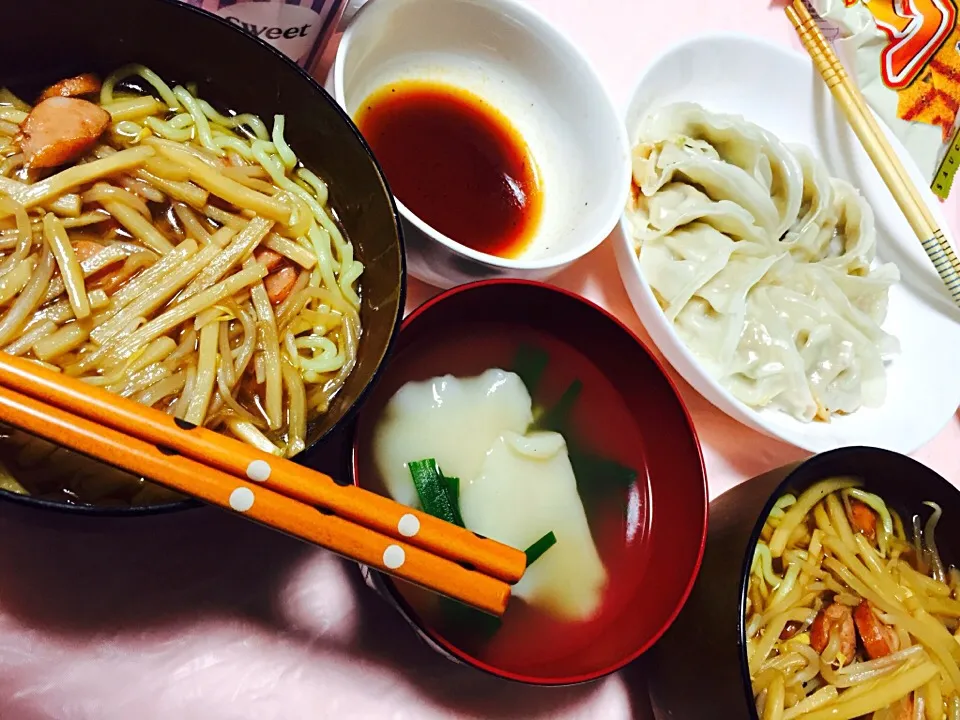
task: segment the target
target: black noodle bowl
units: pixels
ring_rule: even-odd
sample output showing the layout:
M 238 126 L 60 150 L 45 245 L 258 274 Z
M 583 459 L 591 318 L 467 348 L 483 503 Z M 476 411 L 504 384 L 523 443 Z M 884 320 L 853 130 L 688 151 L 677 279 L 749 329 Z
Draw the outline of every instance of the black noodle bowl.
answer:
M 294 459 L 308 465 L 323 464 L 326 471 L 337 477 L 346 461 L 338 440 L 375 379 L 392 346 L 403 312 L 405 293 L 405 267 L 402 238 L 396 206 L 377 163 L 351 120 L 318 83 L 280 52 L 221 19 L 174 0 L 87 0 L 81 11 L 56 0 L 37 0 L 11 6 L 7 21 L 19 31 L 0 47 L 0 67 L 14 70 L 0 70 L 0 87 L 7 87 L 28 100 L 56 80 L 90 72 L 105 77 L 117 68 L 133 63 L 145 65 L 169 82 L 196 83 L 200 95 L 221 111 L 249 112 L 269 122 L 277 113 L 286 116 L 285 138 L 304 166 L 329 183 L 329 206 L 365 268 L 359 282 L 361 334 L 356 364 L 327 409 L 308 423 L 303 450 Z M 0 498 L 33 507 L 85 514 L 135 516 L 164 513 L 196 506 L 194 501 L 165 502 L 139 507 L 103 507 L 46 500 L 0 490 Z M 175 50 L 168 37 L 177 37 L 177 46 L 190 48 L 189 54 Z M 328 458 L 323 459 L 320 445 L 326 447 Z
M 865 447 L 849 447 L 817 455 L 803 463 L 777 469 L 739 485 L 712 501 L 710 509 L 710 527 L 702 569 L 686 606 L 648 658 L 650 693 L 656 717 L 690 720 L 721 718 L 757 718 L 744 640 L 746 597 L 755 548 L 765 521 L 777 500 L 788 491 L 798 496 L 810 486 L 826 478 L 851 476 L 864 480 L 863 489 L 879 496 L 906 518 L 916 512 L 930 513 L 921 505 L 928 500 L 940 505 L 947 520 L 937 527 L 937 542 L 945 565 L 956 564 L 960 537 L 960 523 L 948 519 L 960 516 L 960 492 L 936 472 L 909 457 L 889 451 Z M 700 668 L 696 673 L 697 691 L 691 692 L 689 678 L 693 667 Z

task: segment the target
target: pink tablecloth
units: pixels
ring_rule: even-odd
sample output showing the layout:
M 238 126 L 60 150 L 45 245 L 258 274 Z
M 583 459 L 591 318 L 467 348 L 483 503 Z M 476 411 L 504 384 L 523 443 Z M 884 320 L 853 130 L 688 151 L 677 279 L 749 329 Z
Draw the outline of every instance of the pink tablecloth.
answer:
M 554 690 L 533 689 L 505 683 L 444 661 L 418 643 L 403 622 L 360 582 L 355 567 L 328 554 L 210 509 L 135 522 L 63 522 L 0 507 L 0 720 L 131 720 L 261 720 L 303 718 L 402 718 L 477 717 L 508 718 L 649 717 L 641 668 L 636 666 L 591 686 Z M 603 75 L 616 99 L 623 103 L 644 63 L 668 44 L 690 33 L 708 30 L 737 30 L 795 43 L 780 9 L 755 0 L 643 2 L 630 0 L 530 0 L 580 43 Z M 704 446 L 713 496 L 759 472 L 801 458 L 801 452 L 744 429 L 713 409 L 681 382 Z M 619 280 L 611 248 L 604 246 L 555 281 L 606 306 L 643 334 Z M 960 423 L 956 419 L 917 457 L 960 485 Z M 431 291 L 415 284 L 410 302 L 421 302 Z M 956 202 L 949 206 L 954 231 L 960 231 Z

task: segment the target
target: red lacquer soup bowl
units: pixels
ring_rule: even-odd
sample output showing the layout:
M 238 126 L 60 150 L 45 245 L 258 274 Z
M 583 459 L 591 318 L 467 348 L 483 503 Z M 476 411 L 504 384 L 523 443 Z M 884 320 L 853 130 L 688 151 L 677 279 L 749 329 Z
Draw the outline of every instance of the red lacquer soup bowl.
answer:
M 374 448 L 386 405 L 403 385 L 446 375 L 469 379 L 493 368 L 522 376 L 534 406 L 552 418 L 564 407 L 563 429 L 583 516 L 605 574 L 588 615 L 571 618 L 515 596 L 502 619 L 495 620 L 416 587 L 364 569 L 368 581 L 391 601 L 429 644 L 452 659 L 508 679 L 531 684 L 560 685 L 590 681 L 621 668 L 647 650 L 670 625 L 688 596 L 702 559 L 707 523 L 708 495 L 700 447 L 687 410 L 662 366 L 635 335 L 604 310 L 574 295 L 541 284 L 515 280 L 496 280 L 457 287 L 424 304 L 404 321 L 395 353 L 361 414 L 354 442 L 354 482 L 368 489 L 386 494 Z M 531 357 L 540 358 L 535 382 L 529 382 Z

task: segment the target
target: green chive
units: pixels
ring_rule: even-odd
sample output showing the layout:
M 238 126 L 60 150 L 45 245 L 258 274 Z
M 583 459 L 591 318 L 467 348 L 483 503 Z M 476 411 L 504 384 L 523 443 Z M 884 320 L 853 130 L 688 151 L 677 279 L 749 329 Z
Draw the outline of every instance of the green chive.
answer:
M 616 461 L 576 449 L 570 449 L 570 456 L 571 464 L 579 484 L 592 485 L 611 485 L 621 488 L 628 488 L 636 482 L 638 475 L 637 471 Z
M 443 483 L 446 488 L 448 495 L 453 502 L 459 504 L 459 488 L 460 482 L 459 478 L 442 475 L 441 476 Z
M 435 459 L 426 459 L 409 463 L 408 466 L 419 497 L 422 509 L 428 514 L 446 521 L 464 527 L 458 504 L 451 497 L 448 483 L 449 479 L 445 479 L 440 470 Z
M 549 355 L 540 348 L 529 345 L 521 345 L 516 354 L 513 365 L 514 371 L 522 380 L 531 396 L 535 394 L 549 361 Z
M 573 382 L 563 394 L 557 404 L 543 415 L 538 423 L 539 429 L 563 433 L 567 431 L 571 413 L 583 387 L 579 379 Z
M 459 503 L 459 499 L 460 479 L 455 477 L 448 477 L 441 474 L 441 479 L 452 507 L 454 519 L 451 521 L 455 524 L 461 527 L 465 527 L 460 510 Z
M 489 640 L 500 629 L 502 622 L 501 618 L 483 611 L 467 606 L 455 600 L 445 597 L 440 597 L 440 604 L 441 613 L 446 626 L 453 632 L 460 632 L 467 633 L 476 640 Z
M 525 551 L 528 568 L 535 562 L 557 542 L 555 534 L 551 531 L 535 542 Z

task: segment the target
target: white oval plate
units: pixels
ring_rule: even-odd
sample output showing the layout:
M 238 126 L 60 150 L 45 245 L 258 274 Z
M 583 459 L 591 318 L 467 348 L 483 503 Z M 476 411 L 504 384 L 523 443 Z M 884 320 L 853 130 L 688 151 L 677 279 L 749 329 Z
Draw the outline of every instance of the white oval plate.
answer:
M 877 214 L 879 258 L 898 264 L 903 280 L 891 289 L 889 314 L 883 328 L 900 339 L 903 351 L 887 367 L 888 393 L 885 405 L 823 422 L 804 423 L 776 409 L 756 410 L 739 401 L 710 376 L 668 323 L 640 270 L 625 217 L 615 238 L 619 269 L 633 306 L 655 343 L 681 376 L 716 407 L 748 426 L 815 453 L 846 446 L 865 445 L 911 453 L 935 437 L 960 406 L 960 316 L 916 238 L 807 56 L 747 35 L 712 34 L 691 39 L 669 49 L 647 68 L 626 110 L 626 124 L 631 146 L 635 145 L 639 121 L 652 108 L 678 101 L 694 101 L 713 111 L 739 114 L 776 134 L 784 141 L 807 144 L 824 160 L 832 176 L 844 178 L 860 189 Z M 922 174 L 893 135 L 887 135 L 930 204 L 936 218 L 956 248 L 938 203 Z

